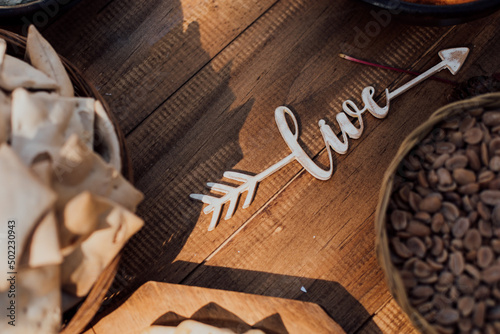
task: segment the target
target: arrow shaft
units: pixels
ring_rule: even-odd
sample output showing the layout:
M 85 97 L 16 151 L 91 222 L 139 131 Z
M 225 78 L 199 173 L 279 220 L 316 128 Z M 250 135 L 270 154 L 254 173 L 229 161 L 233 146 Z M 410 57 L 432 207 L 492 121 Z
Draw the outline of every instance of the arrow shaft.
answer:
M 414 86 L 425 80 L 446 67 L 446 62 L 442 61 L 423 73 L 413 79 L 394 91 L 389 93 L 387 97 L 389 101 L 405 92 Z

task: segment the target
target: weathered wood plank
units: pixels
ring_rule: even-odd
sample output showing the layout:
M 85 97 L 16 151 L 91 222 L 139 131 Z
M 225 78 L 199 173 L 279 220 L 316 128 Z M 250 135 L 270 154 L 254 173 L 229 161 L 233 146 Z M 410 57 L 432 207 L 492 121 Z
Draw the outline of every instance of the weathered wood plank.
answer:
M 114 111 L 123 130 L 127 133 L 137 125 L 180 87 L 215 55 L 227 45 L 273 4 L 276 0 L 252 1 L 236 1 L 222 0 L 216 1 L 182 0 L 168 1 L 156 0 L 148 1 L 147 5 L 141 2 L 126 0 L 103 2 L 90 0 L 81 2 L 65 15 L 44 30 L 44 34 L 57 50 L 75 64 L 101 91 Z

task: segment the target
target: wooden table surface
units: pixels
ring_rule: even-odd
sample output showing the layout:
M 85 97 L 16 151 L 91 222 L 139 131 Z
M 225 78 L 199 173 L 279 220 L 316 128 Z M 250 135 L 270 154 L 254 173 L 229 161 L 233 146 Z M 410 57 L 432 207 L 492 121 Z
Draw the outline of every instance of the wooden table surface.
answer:
M 258 174 L 290 153 L 274 122 L 274 108 L 284 105 L 292 109 L 300 125 L 300 143 L 317 163 L 328 164 L 327 152 L 317 123 L 322 118 L 333 126 L 344 101 L 351 98 L 360 106 L 362 87 L 374 85 L 378 102 L 384 104 L 384 88 L 394 89 L 410 79 L 409 75 L 358 64 L 341 59 L 339 53 L 414 71 L 425 71 L 439 61 L 438 50 L 462 45 L 471 48 L 469 58 L 455 78 L 447 71 L 440 72 L 440 77 L 460 82 L 477 75 L 490 75 L 500 71 L 500 12 L 464 25 L 441 27 L 424 27 L 405 25 L 391 16 L 379 23 L 367 7 L 352 0 L 163 0 L 83 0 L 49 23 L 44 18 L 53 14 L 37 17 L 39 28 L 55 49 L 78 67 L 96 86 L 112 108 L 126 137 L 134 169 L 136 186 L 147 196 L 137 212 L 147 223 L 125 248 L 117 276 L 96 320 L 112 312 L 143 284 L 151 280 L 307 301 L 318 304 L 348 333 L 412 333 L 416 331 L 388 292 L 375 252 L 374 214 L 384 171 L 404 138 L 440 106 L 446 104 L 453 85 L 427 80 L 392 102 L 388 117 L 382 120 L 364 114 L 365 131 L 359 140 L 351 140 L 347 155 L 334 154 L 334 174 L 329 181 L 316 180 L 295 161 L 260 183 L 251 207 L 242 210 L 240 203 L 233 218 L 221 221 L 214 231 L 206 231 L 212 215 L 202 214 L 203 203 L 188 198 L 191 193 L 209 194 L 204 183 L 222 181 L 223 171 L 234 170 Z M 23 26 L 6 28 L 22 32 Z M 370 32 L 361 39 L 359 31 Z

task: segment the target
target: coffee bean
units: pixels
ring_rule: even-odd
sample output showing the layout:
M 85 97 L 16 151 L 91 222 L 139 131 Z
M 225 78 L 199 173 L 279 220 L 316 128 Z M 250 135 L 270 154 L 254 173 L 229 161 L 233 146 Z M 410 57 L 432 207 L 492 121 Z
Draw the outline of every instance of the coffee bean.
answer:
M 479 202 L 477 205 L 477 211 L 483 220 L 488 221 L 490 220 L 491 216 L 491 211 L 488 207 L 487 205 L 482 202 Z
M 474 292 L 474 298 L 477 300 L 487 300 L 490 296 L 490 290 L 487 286 L 483 285 L 481 285 L 477 287 Z
M 467 111 L 470 116 L 478 118 L 482 115 L 483 115 L 484 109 L 485 108 L 478 107 L 476 108 L 474 108 Z
M 448 252 L 445 248 L 437 258 L 436 256 L 436 261 L 439 263 L 443 263 L 447 261 L 448 259 Z
M 436 172 L 438 177 L 438 181 L 439 185 L 444 186 L 452 185 L 453 184 L 453 180 L 451 175 L 449 171 L 445 168 L 438 168 Z
M 491 247 L 487 246 L 481 246 L 477 252 L 477 263 L 480 268 L 487 268 L 492 262 L 494 258 L 494 253 Z
M 481 274 L 479 270 L 473 265 L 469 263 L 465 265 L 465 272 L 469 274 L 472 278 L 476 280 L 480 280 L 481 276 Z
M 414 265 L 413 272 L 416 277 L 420 278 L 424 278 L 430 276 L 432 272 L 432 268 L 425 262 L 420 260 L 416 260 Z
M 426 189 L 430 192 L 432 190 L 428 189 L 430 186 L 430 185 L 427 179 L 426 174 L 427 174 L 425 170 L 421 169 L 418 173 L 417 179 L 420 186 Z
M 452 300 L 452 302 L 457 302 L 459 297 L 460 297 L 460 293 L 458 289 L 455 285 L 452 285 L 450 288 L 448 295 L 449 295 L 450 300 Z
M 432 302 L 428 302 L 421 304 L 417 307 L 417 311 L 422 314 L 424 314 L 432 310 L 434 306 L 434 303 Z
M 500 225 L 500 204 L 496 204 L 492 212 L 491 219 L 492 222 L 495 227 L 499 227 Z
M 440 271 L 444 268 L 443 264 L 437 262 L 429 258 L 425 261 L 428 263 L 432 270 L 439 272 Z
M 489 182 L 487 188 L 491 190 L 500 190 L 500 179 L 497 178 Z
M 486 204 L 494 206 L 495 205 L 500 204 L 500 190 L 483 190 L 479 195 L 481 201 Z
M 470 148 L 469 148 L 467 149 L 466 149 L 465 153 L 467 157 L 469 162 L 469 166 L 470 166 L 472 170 L 478 171 L 480 170 L 482 165 L 481 164 L 478 153 L 474 150 Z
M 424 242 L 418 237 L 410 237 L 406 243 L 407 248 L 414 254 L 418 257 L 421 258 L 425 257 L 426 251 L 426 246 Z
M 480 173 L 479 172 L 478 180 L 479 184 L 484 187 L 488 185 L 495 177 L 495 174 L 491 171 L 489 170 L 485 170 Z
M 444 271 L 439 275 L 438 282 L 439 284 L 445 286 L 450 287 L 454 280 L 454 275 L 450 272 L 448 271 Z
M 469 250 L 476 250 L 480 247 L 482 242 L 482 238 L 480 232 L 476 229 L 469 229 L 469 230 L 465 232 L 464 239 L 464 247 Z
M 433 169 L 429 171 L 427 175 L 427 180 L 429 184 L 429 186 L 433 188 L 437 185 L 439 181 L 436 171 Z
M 439 194 L 431 194 L 422 199 L 419 204 L 419 209 L 425 212 L 432 213 L 434 213 L 440 210 L 442 203 L 442 199 L 441 201 L 442 196 Z
M 478 223 L 478 228 L 480 233 L 482 237 L 489 238 L 491 238 L 493 234 L 492 227 L 490 223 L 486 221 L 481 219 Z
M 435 152 L 439 154 L 449 154 L 453 153 L 456 149 L 456 147 L 453 143 L 449 142 L 437 142 L 435 148 Z
M 489 155 L 488 148 L 486 144 L 487 143 L 482 142 L 480 145 L 480 159 L 482 164 L 486 166 L 488 165 L 489 161 Z
M 448 265 L 452 273 L 457 276 L 461 274 L 463 272 L 465 265 L 464 259 L 462 253 L 458 252 L 454 252 L 449 255 L 449 261 Z
M 412 256 L 413 254 L 407 247 L 404 243 L 401 242 L 399 238 L 395 237 L 396 238 L 392 238 L 391 241 L 393 248 L 396 254 L 402 258 L 408 258 Z
M 480 187 L 479 183 L 470 183 L 459 187 L 458 190 L 458 192 L 462 194 L 469 195 L 477 193 L 480 189 Z
M 482 117 L 482 121 L 485 125 L 489 126 L 493 126 L 500 125 L 500 112 L 492 111 L 490 112 L 485 112 Z
M 444 166 L 446 162 L 450 159 L 450 155 L 447 153 L 445 153 L 440 155 L 433 161 L 432 165 L 432 169 L 435 170 L 439 169 L 439 168 Z
M 476 174 L 472 171 L 467 169 L 461 168 L 457 168 L 453 170 L 453 179 L 460 185 L 464 185 L 475 182 L 476 180 Z
M 489 162 L 489 168 L 493 171 L 497 172 L 500 171 L 500 156 L 495 156 L 491 158 Z
M 444 217 L 442 213 L 437 213 L 432 216 L 431 224 L 431 228 L 434 233 L 437 233 L 442 230 L 441 229 L 445 222 Z
M 493 239 L 491 242 L 492 249 L 497 253 L 500 253 L 500 240 L 498 239 Z
M 471 212 L 475 209 L 474 206 L 473 206 L 469 196 L 468 195 L 464 195 L 462 199 L 462 205 L 465 211 L 467 212 Z
M 413 235 L 420 237 L 424 237 L 430 235 L 431 231 L 429 227 L 423 223 L 416 220 L 411 220 L 408 224 L 406 231 Z
M 449 325 L 457 323 L 459 319 L 459 314 L 457 310 L 449 308 L 446 308 L 439 311 L 436 316 L 436 320 L 439 324 L 444 325 Z
M 401 210 L 396 210 L 391 213 L 390 219 L 393 228 L 398 231 L 406 229 L 410 215 L 409 213 Z
M 469 228 L 470 224 L 469 219 L 465 217 L 459 217 L 455 222 L 452 227 L 452 234 L 457 238 L 462 238 L 465 234 Z
M 457 282 L 457 286 L 458 290 L 464 294 L 471 294 L 473 293 L 476 286 L 475 281 L 471 278 L 468 276 L 464 274 L 463 274 L 458 277 Z
M 500 265 L 493 265 L 483 270 L 482 275 L 482 280 L 490 284 L 500 281 Z
M 490 156 L 498 155 L 500 151 L 500 137 L 495 137 L 497 138 L 494 138 L 489 142 L 488 147 Z
M 471 116 L 464 118 L 460 123 L 459 127 L 459 131 L 464 132 L 465 132 L 472 128 L 476 125 L 476 121 L 475 117 L 469 117 Z
M 444 248 L 444 244 L 442 239 L 438 236 L 433 236 L 433 245 L 431 249 L 431 253 L 435 256 L 437 256 L 441 254 Z
M 452 157 L 450 157 L 446 160 L 444 164 L 447 169 L 450 170 L 454 170 L 458 168 L 466 168 L 466 167 L 468 163 L 468 159 L 466 155 L 456 155 Z
M 454 204 L 450 202 L 442 202 L 442 207 L 441 211 L 445 219 L 449 221 L 454 221 L 459 217 L 460 213 L 458 207 Z
M 472 321 L 470 318 L 460 318 L 458 324 L 458 328 L 461 332 L 462 333 L 469 333 L 473 326 Z
M 464 296 L 459 299 L 457 303 L 457 306 L 462 316 L 467 317 L 472 313 L 475 303 L 475 299 L 470 296 Z
M 409 200 L 409 194 L 411 190 L 410 186 L 406 184 L 399 189 L 398 194 L 401 199 L 405 202 L 408 202 Z
M 432 287 L 428 285 L 419 285 L 421 286 L 417 286 L 412 289 L 411 294 L 415 297 L 420 299 L 421 298 L 426 299 L 433 295 L 434 293 L 434 291 Z
M 463 136 L 463 140 L 467 143 L 473 145 L 480 143 L 483 138 L 483 133 L 479 127 L 474 127 L 469 129 L 465 132 Z
M 484 324 L 486 313 L 486 304 L 482 301 L 477 303 L 474 307 L 472 318 L 474 324 L 478 327 L 482 327 Z
M 463 135 L 462 133 L 458 131 L 455 131 L 448 134 L 448 140 L 452 143 L 458 148 L 462 148 L 464 146 Z
M 451 307 L 453 303 L 451 299 L 446 296 L 445 294 L 439 293 L 438 294 L 434 294 L 432 301 L 436 309 L 439 310 Z
M 419 205 L 422 199 L 422 197 L 417 193 L 413 191 L 410 191 L 409 196 L 409 202 L 410 206 L 415 212 L 419 210 Z
M 419 211 L 414 215 L 414 219 L 415 219 L 427 224 L 431 222 L 431 215 L 428 213 L 424 211 Z

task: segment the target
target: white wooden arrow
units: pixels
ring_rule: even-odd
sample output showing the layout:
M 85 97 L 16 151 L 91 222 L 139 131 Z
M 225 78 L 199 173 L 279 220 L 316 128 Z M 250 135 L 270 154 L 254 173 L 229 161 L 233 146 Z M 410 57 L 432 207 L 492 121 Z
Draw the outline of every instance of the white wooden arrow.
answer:
M 323 119 L 319 121 L 320 130 L 325 142 L 330 161 L 330 167 L 327 171 L 315 164 L 298 143 L 298 123 L 291 110 L 282 106 L 275 109 L 275 119 L 280 133 L 292 152 L 288 156 L 256 175 L 228 171 L 223 174 L 223 178 L 242 183 L 236 187 L 218 183 L 206 183 L 210 190 L 222 194 L 221 197 L 199 194 L 190 194 L 191 198 L 207 204 L 203 211 L 206 214 L 212 213 L 212 218 L 208 230 L 214 230 L 220 218 L 223 206 L 230 203 L 225 216 L 226 221 L 233 216 L 240 196 L 245 192 L 248 192 L 242 207 L 246 208 L 252 203 L 257 186 L 260 182 L 292 161 L 296 160 L 314 177 L 321 180 L 327 180 L 333 175 L 333 166 L 332 149 L 340 154 L 346 154 L 348 147 L 348 137 L 358 139 L 364 130 L 362 115 L 366 110 L 377 118 L 385 118 L 388 112 L 390 101 L 441 70 L 447 69 L 454 75 L 458 72 L 468 55 L 470 49 L 463 47 L 443 50 L 438 53 L 442 61 L 417 77 L 392 92 L 386 89 L 386 107 L 379 107 L 373 99 L 375 90 L 373 87 L 365 87 L 362 92 L 362 99 L 365 105 L 361 110 L 350 100 L 343 102 L 343 112 L 337 113 L 336 118 L 341 130 L 341 141 Z M 294 132 L 291 131 L 286 120 L 286 114 L 290 117 L 294 125 Z M 348 119 L 347 115 L 358 119 L 358 128 Z

